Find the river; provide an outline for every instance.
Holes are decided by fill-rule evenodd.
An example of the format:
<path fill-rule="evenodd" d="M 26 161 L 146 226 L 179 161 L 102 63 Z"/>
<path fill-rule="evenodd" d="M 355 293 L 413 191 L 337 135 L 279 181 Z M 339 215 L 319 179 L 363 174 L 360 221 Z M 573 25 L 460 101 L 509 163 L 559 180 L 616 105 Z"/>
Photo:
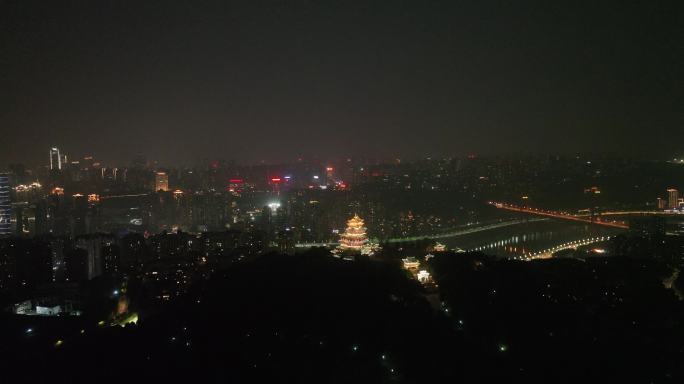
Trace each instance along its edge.
<path fill-rule="evenodd" d="M 458 248 L 469 251 L 480 251 L 490 255 L 502 257 L 510 257 L 533 253 L 557 246 L 564 243 L 595 237 L 612 236 L 625 232 L 624 230 L 596 225 L 558 220 L 547 220 L 543 221 L 529 222 L 451 238 L 439 239 L 449 248 Z"/>

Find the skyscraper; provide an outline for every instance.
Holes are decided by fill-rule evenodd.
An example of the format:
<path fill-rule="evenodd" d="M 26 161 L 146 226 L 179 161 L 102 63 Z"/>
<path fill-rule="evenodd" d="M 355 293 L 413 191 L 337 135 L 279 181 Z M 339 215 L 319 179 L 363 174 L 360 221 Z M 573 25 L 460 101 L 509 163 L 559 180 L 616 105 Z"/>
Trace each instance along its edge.
<path fill-rule="evenodd" d="M 58 148 L 54 147 L 52 148 L 51 148 L 49 152 L 50 160 L 50 169 L 52 170 L 56 169 L 61 170 L 62 168 L 62 157 Z"/>
<path fill-rule="evenodd" d="M 168 175 L 164 172 L 157 172 L 155 176 L 155 191 L 169 191 Z"/>
<path fill-rule="evenodd" d="M 11 211 L 10 190 L 9 175 L 4 173 L 0 173 L 0 236 L 6 236 L 11 235 Z"/>
<path fill-rule="evenodd" d="M 334 168 L 330 166 L 327 166 L 326 169 L 326 179 L 325 181 L 326 185 L 330 186 L 334 184 Z"/>
<path fill-rule="evenodd" d="M 667 205 L 666 202 L 667 204 L 666 200 L 663 199 L 659 197 L 657 199 L 656 205 L 657 203 L 657 208 L 661 210 L 665 209 Z"/>
<path fill-rule="evenodd" d="M 669 188 L 668 190 L 667 188 L 668 196 L 668 207 L 669 209 L 673 209 L 678 208 L 678 204 L 679 194 L 678 190 L 673 188 Z"/>

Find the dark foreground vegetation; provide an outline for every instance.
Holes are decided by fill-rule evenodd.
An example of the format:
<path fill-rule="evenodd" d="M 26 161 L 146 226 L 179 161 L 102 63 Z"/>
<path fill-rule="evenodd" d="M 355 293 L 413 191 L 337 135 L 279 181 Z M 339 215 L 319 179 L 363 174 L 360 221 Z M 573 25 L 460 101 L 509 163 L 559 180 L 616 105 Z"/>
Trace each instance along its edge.
<path fill-rule="evenodd" d="M 680 382 L 684 376 L 684 306 L 673 288 L 663 284 L 673 273 L 672 265 L 661 260 L 633 257 L 562 259 L 526 263 L 496 260 L 480 254 L 439 254 L 427 264 L 440 289 L 442 305 L 429 305 L 422 287 L 394 261 L 361 259 L 353 262 L 333 258 L 323 249 L 292 256 L 269 254 L 236 264 L 194 287 L 188 294 L 152 313 L 141 312 L 139 324 L 122 327 L 100 327 L 86 317 L 44 319 L 3 315 L 1 333 L 4 373 L 13 382 L 224 382 L 309 382 L 313 383 L 388 382 L 426 383 L 435 382 L 627 382 Z"/>

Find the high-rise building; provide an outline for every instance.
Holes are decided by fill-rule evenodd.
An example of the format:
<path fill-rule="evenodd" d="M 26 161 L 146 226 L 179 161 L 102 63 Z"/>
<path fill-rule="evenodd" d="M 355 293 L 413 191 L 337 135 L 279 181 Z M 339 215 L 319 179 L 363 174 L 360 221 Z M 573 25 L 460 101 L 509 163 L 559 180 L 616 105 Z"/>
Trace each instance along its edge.
<path fill-rule="evenodd" d="M 11 235 L 12 231 L 11 226 L 11 211 L 10 190 L 9 175 L 4 173 L 0 173 L 0 236 L 6 236 Z"/>
<path fill-rule="evenodd" d="M 678 208 L 678 204 L 679 194 L 678 190 L 673 188 L 669 188 L 668 190 L 667 188 L 668 196 L 668 208 L 670 209 L 674 209 Z"/>
<path fill-rule="evenodd" d="M 50 169 L 53 170 L 55 169 L 60 170 L 62 169 L 62 157 L 58 148 L 54 147 L 52 148 L 51 148 L 49 152 L 50 160 Z"/>
<path fill-rule="evenodd" d="M 667 201 L 662 198 L 658 197 L 657 200 L 656 205 L 657 203 L 657 208 L 661 210 L 665 209 L 667 206 Z"/>
<path fill-rule="evenodd" d="M 169 187 L 168 176 L 166 172 L 157 172 L 155 176 L 155 191 L 169 191 Z"/>
<path fill-rule="evenodd" d="M 328 185 L 329 186 L 334 184 L 334 168 L 331 166 L 327 166 L 326 169 L 326 181 L 325 179 L 326 185 Z"/>
<path fill-rule="evenodd" d="M 110 265 L 113 261 L 111 258 L 111 248 L 115 242 L 114 236 L 99 234 L 79 236 L 75 242 L 75 248 L 85 251 L 85 258 L 84 262 L 85 266 L 85 277 L 90 280 L 102 274 L 108 268 L 110 268 L 109 272 L 113 272 L 114 266 Z"/>

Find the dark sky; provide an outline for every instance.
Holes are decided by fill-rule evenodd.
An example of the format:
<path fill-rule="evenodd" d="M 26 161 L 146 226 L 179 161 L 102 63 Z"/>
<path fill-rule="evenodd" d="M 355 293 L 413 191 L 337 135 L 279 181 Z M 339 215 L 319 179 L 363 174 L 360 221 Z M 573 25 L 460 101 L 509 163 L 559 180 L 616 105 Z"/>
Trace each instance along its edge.
<path fill-rule="evenodd" d="M 183 163 L 209 158 L 235 159 L 242 162 L 290 160 L 298 156 L 410 156 L 524 152 L 616 151 L 652 156 L 684 153 L 684 1 L 408 1 L 240 1 L 56 1 L 0 1 L 0 162 L 46 163 L 48 148 L 55 144 L 74 157 L 91 154 L 106 161 L 127 162 L 139 151 L 164 162 Z"/>

